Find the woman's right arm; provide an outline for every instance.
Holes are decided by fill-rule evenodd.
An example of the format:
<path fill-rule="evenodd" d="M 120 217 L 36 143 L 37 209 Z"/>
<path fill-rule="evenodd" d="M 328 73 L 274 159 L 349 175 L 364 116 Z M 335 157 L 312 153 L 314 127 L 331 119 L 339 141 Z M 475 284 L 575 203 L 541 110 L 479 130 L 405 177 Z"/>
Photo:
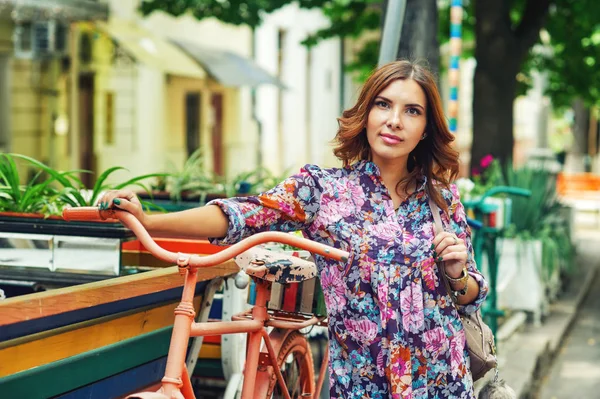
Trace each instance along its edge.
<path fill-rule="evenodd" d="M 175 213 L 145 215 L 136 194 L 129 190 L 112 191 L 105 194 L 100 201 L 100 206 L 118 208 L 129 212 L 138 218 L 151 234 L 192 238 L 205 237 L 212 238 L 211 242 L 219 244 L 233 244 L 250 235 L 263 231 L 275 230 L 287 232 L 306 229 L 312 222 L 320 207 L 321 189 L 318 181 L 322 171 L 317 167 L 308 164 L 298 173 L 288 178 L 273 188 L 259 195 L 215 200 L 205 206 Z"/>
<path fill-rule="evenodd" d="M 223 237 L 227 234 L 229 221 L 219 206 L 213 205 L 204 206 L 183 211 L 163 214 L 145 214 L 139 200 L 134 192 L 129 190 L 121 190 L 117 191 L 109 191 L 103 196 L 98 205 L 102 208 L 114 207 L 131 213 L 141 222 L 151 235 L 157 235 L 194 238 L 215 237 Z"/>
<path fill-rule="evenodd" d="M 144 223 L 145 227 L 151 234 L 167 236 L 196 238 L 205 237 L 223 237 L 227 234 L 229 221 L 221 209 L 221 208 L 215 205 L 209 205 L 183 211 L 171 213 L 146 215 Z"/>

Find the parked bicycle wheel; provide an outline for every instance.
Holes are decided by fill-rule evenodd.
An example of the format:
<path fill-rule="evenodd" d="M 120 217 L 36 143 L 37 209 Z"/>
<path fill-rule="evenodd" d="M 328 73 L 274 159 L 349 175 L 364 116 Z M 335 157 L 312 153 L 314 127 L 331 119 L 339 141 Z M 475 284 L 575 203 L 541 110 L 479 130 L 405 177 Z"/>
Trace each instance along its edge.
<path fill-rule="evenodd" d="M 306 338 L 298 332 L 293 332 L 287 336 L 278 354 L 277 363 L 281 371 L 289 393 L 291 398 L 313 397 L 315 390 L 315 377 L 312 356 L 309 344 Z M 278 399 L 284 397 L 275 375 L 273 373 L 269 390 L 272 394 L 271 398 Z"/>

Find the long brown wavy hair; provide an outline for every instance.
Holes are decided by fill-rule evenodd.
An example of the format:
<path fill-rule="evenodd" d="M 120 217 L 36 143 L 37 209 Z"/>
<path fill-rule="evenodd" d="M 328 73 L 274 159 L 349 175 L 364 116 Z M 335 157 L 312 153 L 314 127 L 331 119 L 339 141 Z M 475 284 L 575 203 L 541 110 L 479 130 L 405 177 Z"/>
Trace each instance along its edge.
<path fill-rule="evenodd" d="M 429 194 L 439 207 L 447 211 L 447 205 L 438 190 L 434 189 L 433 180 L 438 181 L 446 187 L 457 177 L 459 169 L 458 152 L 451 147 L 454 137 L 449 130 L 444 115 L 440 95 L 434 77 L 428 69 L 418 63 L 405 60 L 401 60 L 386 64 L 373 72 L 363 86 L 356 104 L 351 108 L 343 112 L 342 117 L 338 118 L 338 131 L 334 140 L 335 145 L 334 154 L 347 166 L 359 160 L 371 160 L 371 149 L 368 143 L 366 132 L 367 118 L 377 95 L 395 80 L 402 80 L 411 79 L 418 83 L 427 97 L 426 126 L 427 137 L 419 142 L 415 149 L 410 153 L 408 165 L 409 175 L 399 183 L 396 189 L 403 184 L 407 191 L 410 183 L 420 175 L 427 176 L 427 189 Z"/>

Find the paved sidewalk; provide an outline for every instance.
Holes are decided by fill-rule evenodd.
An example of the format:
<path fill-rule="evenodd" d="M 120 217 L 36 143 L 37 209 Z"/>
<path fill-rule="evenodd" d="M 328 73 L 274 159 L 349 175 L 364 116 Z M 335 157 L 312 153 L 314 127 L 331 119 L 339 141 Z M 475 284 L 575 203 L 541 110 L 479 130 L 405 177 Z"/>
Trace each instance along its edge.
<path fill-rule="evenodd" d="M 516 392 L 519 399 L 537 398 L 536 393 L 539 389 L 541 377 L 547 374 L 554 358 L 564 339 L 576 319 L 584 300 L 591 287 L 600 266 L 600 230 L 583 230 L 576 233 L 578 245 L 578 254 L 576 260 L 577 271 L 562 294 L 550 307 L 549 315 L 543 322 L 542 326 L 536 327 L 528 323 L 504 341 L 499 341 L 499 365 L 500 375 Z M 478 381 L 476 388 L 481 387 L 485 381 Z M 491 378 L 493 373 L 488 373 L 487 378 Z M 571 396 L 583 398 L 586 396 Z"/>
<path fill-rule="evenodd" d="M 542 388 L 539 392 L 538 399 L 545 399 L 600 398 L 600 294 L 600 274 L 597 274 L 595 279 L 583 304 L 578 317 L 565 339 L 562 347 L 552 365 L 550 372 L 542 383 Z"/>

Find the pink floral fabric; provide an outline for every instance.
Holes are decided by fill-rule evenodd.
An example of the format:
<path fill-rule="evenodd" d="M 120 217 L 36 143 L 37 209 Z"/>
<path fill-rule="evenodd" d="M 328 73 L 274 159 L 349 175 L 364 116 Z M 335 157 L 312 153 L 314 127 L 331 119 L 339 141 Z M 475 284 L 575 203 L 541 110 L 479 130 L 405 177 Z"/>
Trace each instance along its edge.
<path fill-rule="evenodd" d="M 458 312 L 475 312 L 485 300 L 488 289 L 473 260 L 470 231 L 456 187 L 440 190 L 449 207 L 450 218 L 442 214 L 445 224 L 467 243 L 469 253 L 468 270 L 480 285 L 480 293 L 473 303 L 456 309 L 442 283 L 437 265 L 434 261 L 431 246 L 434 235 L 434 225 L 423 178 L 418 189 L 395 210 L 389 193 L 383 184 L 377 166 L 371 162 L 362 161 L 345 168 L 325 169 L 309 165 L 271 190 L 258 196 L 212 201 L 229 217 L 229 232 L 223 239 L 212 239 L 214 243 L 230 244 L 257 232 L 269 230 L 289 231 L 302 230 L 307 238 L 351 252 L 351 258 L 344 264 L 315 256 L 329 316 L 330 394 L 332 398 L 410 398 L 417 399 L 474 398 L 472 379 L 468 370 L 469 362 L 465 346 L 465 336 Z"/>

